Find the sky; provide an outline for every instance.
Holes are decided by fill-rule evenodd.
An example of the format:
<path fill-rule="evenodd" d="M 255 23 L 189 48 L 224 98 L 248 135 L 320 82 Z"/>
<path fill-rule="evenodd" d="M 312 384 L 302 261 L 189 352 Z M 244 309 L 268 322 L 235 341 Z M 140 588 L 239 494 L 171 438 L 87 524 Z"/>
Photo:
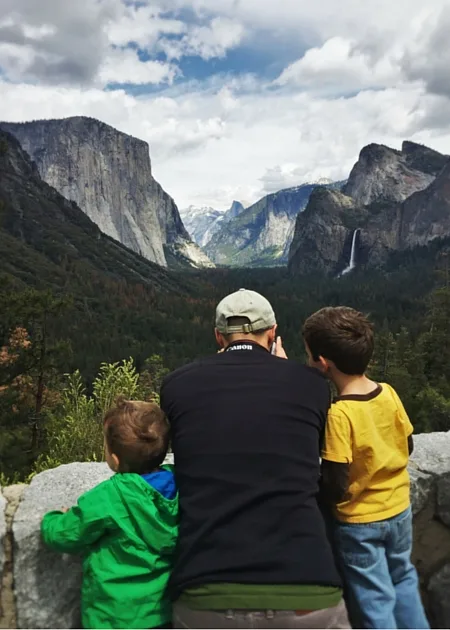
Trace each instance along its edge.
<path fill-rule="evenodd" d="M 0 120 L 16 121 L 84 115 L 94 117 L 149 143 L 154 176 L 182 209 L 190 204 L 225 209 L 236 199 L 248 205 L 267 193 L 326 177 L 334 180 L 346 178 L 362 147 L 376 141 L 399 149 L 404 138 L 419 142 L 450 154 L 450 0 L 301 0 L 162 0 L 158 2 L 119 0 L 0 0 Z"/>

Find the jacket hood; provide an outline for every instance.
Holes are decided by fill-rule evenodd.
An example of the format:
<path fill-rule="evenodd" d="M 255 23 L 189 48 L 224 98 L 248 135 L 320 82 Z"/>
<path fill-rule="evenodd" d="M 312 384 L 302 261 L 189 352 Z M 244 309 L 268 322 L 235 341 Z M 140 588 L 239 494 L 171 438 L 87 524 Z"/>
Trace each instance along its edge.
<path fill-rule="evenodd" d="M 116 491 L 117 501 L 117 517 L 128 520 L 135 535 L 148 547 L 156 551 L 165 547 L 172 549 L 178 532 L 178 491 L 173 499 L 167 498 L 146 481 L 141 475 L 132 473 L 117 473 L 111 480 Z M 170 464 L 162 467 L 167 470 L 172 470 Z"/>

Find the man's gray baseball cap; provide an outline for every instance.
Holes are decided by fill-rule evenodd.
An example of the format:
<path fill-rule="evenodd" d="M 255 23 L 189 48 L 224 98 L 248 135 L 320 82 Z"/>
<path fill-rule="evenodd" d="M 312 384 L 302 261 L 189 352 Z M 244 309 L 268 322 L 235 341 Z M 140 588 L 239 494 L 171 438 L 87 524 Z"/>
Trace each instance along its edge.
<path fill-rule="evenodd" d="M 275 315 L 272 307 L 268 300 L 258 293 L 247 289 L 241 289 L 225 297 L 218 305 L 216 311 L 216 328 L 221 334 L 250 333 L 260 331 L 273 327 L 276 323 Z M 248 323 L 240 325 L 229 325 L 228 320 L 235 317 L 248 318 Z"/>

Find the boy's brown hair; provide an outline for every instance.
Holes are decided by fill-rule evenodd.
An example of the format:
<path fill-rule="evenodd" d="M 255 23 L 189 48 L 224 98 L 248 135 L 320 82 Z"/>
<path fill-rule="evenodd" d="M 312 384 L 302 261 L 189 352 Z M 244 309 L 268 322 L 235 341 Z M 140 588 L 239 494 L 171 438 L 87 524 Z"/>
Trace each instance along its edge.
<path fill-rule="evenodd" d="M 142 474 L 151 472 L 159 467 L 163 462 L 169 446 L 169 425 L 164 413 L 156 403 L 137 401 L 129 401 L 119 397 L 115 406 L 108 411 L 104 419 L 104 434 L 109 453 L 117 455 L 120 465 L 119 472 L 128 472 Z"/>
<path fill-rule="evenodd" d="M 320 356 L 333 362 L 339 371 L 348 375 L 361 375 L 365 372 L 373 354 L 374 346 L 374 339 L 373 326 L 365 315 L 349 307 L 326 307 L 316 312 L 307 319 L 303 327 L 303 337 L 312 355 L 314 360 L 318 360 Z"/>

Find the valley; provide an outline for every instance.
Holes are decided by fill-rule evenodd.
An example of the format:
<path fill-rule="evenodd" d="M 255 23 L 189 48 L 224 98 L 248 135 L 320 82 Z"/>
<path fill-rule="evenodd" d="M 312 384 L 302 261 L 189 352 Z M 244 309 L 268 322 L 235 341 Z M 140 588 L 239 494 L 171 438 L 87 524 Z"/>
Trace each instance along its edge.
<path fill-rule="evenodd" d="M 161 373 L 216 351 L 213 333 L 214 308 L 224 295 L 242 286 L 261 292 L 273 303 L 289 358 L 305 361 L 300 325 L 309 314 L 325 305 L 346 304 L 369 313 L 376 326 L 377 350 L 371 369 L 371 377 L 392 383 L 402 397 L 418 432 L 450 428 L 450 356 L 447 351 L 450 320 L 450 177 L 448 157 L 421 146 L 405 142 L 401 152 L 374 144 L 363 149 L 346 182 L 304 184 L 269 195 L 246 209 L 236 200 L 227 211 L 189 209 L 181 213 L 192 234 L 192 241 L 174 202 L 151 178 L 148 148 L 95 121 L 71 120 L 64 122 L 37 123 L 0 130 L 0 441 L 1 477 L 22 479 L 49 457 L 56 419 L 63 424 L 69 373 L 89 395 L 97 386 L 99 369 L 119 374 L 121 362 L 130 358 L 146 394 L 156 396 Z M 48 150 L 43 129 L 53 137 Z M 198 253 L 203 241 L 208 255 Z"/>
<path fill-rule="evenodd" d="M 287 264 L 290 246 L 293 238 L 297 216 L 306 208 L 311 194 L 317 185 L 307 183 L 268 195 L 240 212 L 237 216 L 221 224 L 205 247 L 208 256 L 217 264 L 235 266 L 248 266 L 257 267 Z M 320 184 L 326 188 L 338 189 L 342 186 L 342 182 Z"/>
<path fill-rule="evenodd" d="M 183 0 L 156 2 L 148 0 L 0 0 L 0 531 L 0 629 L 141 625 L 145 627 L 216 625 L 311 625 L 450 628 L 450 80 L 450 0 L 404 1 Z M 269 355 L 241 332 L 230 349 L 214 328 L 218 303 L 243 287 L 258 292 L 271 302 L 288 362 L 266 329 L 264 346 L 284 358 Z M 396 580 L 394 566 L 382 567 L 383 578 L 361 585 L 355 575 L 372 552 L 394 558 L 386 527 L 357 564 L 345 551 L 355 527 L 320 520 L 322 507 L 343 521 L 370 521 L 371 536 L 383 518 L 409 529 L 399 542 L 410 581 Z M 275 323 L 262 306 L 255 329 Z M 332 308 L 303 323 L 321 308 L 340 306 L 355 308 L 359 315 Z M 331 341 L 326 338 L 335 316 L 340 323 Z M 217 323 L 234 314 L 238 296 Z M 352 586 L 362 606 L 350 606 Z M 305 367 L 319 365 L 324 378 Z"/>

